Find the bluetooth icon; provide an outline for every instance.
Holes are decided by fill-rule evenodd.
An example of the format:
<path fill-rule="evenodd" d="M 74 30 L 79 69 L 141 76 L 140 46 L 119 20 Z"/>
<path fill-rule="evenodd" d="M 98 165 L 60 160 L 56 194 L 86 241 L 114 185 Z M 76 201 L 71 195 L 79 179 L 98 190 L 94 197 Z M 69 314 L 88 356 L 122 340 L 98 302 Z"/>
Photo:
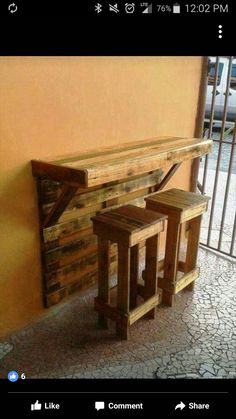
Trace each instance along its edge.
<path fill-rule="evenodd" d="M 98 13 L 102 12 L 102 5 L 99 3 L 98 2 L 95 6 L 95 11 Z"/>

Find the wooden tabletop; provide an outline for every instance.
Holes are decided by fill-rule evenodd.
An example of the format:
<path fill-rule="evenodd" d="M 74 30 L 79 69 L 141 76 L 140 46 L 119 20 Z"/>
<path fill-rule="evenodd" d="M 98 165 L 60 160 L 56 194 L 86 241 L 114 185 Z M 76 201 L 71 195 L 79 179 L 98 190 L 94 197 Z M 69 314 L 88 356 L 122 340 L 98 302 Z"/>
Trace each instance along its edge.
<path fill-rule="evenodd" d="M 211 151 L 212 140 L 178 137 L 157 137 L 151 139 L 127 143 L 116 146 L 108 147 L 99 150 L 89 151 L 59 158 L 52 161 L 44 160 L 32 160 L 32 171 L 34 176 L 39 177 L 46 176 L 54 180 L 67 182 L 85 188 L 100 185 L 105 183 L 146 173 L 161 168 L 164 162 L 168 161 L 173 164 L 198 157 L 207 154 Z"/>

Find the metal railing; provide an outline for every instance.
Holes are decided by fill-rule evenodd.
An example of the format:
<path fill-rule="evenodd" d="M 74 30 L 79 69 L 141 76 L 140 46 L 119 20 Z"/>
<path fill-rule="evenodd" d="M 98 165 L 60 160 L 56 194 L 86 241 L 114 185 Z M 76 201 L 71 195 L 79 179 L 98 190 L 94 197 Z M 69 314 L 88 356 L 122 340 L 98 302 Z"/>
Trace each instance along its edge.
<path fill-rule="evenodd" d="M 200 166 L 198 182 L 198 188 L 202 194 L 206 194 L 211 196 L 211 201 L 208 216 L 204 219 L 200 243 L 205 246 L 230 256 L 236 259 L 236 246 L 235 242 L 236 230 L 236 172 L 235 168 L 236 124 L 236 120 L 232 121 L 230 128 L 226 129 L 228 123 L 229 96 L 231 101 L 231 111 L 236 109 L 236 90 L 232 89 L 233 84 L 231 85 L 234 73 L 232 72 L 234 56 L 228 57 L 213 57 L 213 63 L 208 70 L 208 77 L 210 68 L 213 69 L 214 77 L 209 80 L 213 80 L 209 119 L 204 125 L 204 136 L 213 140 L 213 153 L 202 159 Z M 215 121 L 216 96 L 221 94 L 221 100 L 222 116 L 220 120 Z M 221 73 L 220 78 L 225 77 L 224 84 L 218 87 L 219 83 L 219 67 L 223 60 L 225 68 Z M 209 162 L 213 163 L 213 157 L 215 157 L 216 166 L 209 169 Z M 222 161 L 224 164 L 224 170 L 221 170 Z M 209 94 L 206 94 L 207 99 L 209 102 Z M 216 127 L 220 128 L 220 134 Z M 218 92 L 221 88 L 221 93 Z M 228 158 L 224 155 L 227 154 Z"/>

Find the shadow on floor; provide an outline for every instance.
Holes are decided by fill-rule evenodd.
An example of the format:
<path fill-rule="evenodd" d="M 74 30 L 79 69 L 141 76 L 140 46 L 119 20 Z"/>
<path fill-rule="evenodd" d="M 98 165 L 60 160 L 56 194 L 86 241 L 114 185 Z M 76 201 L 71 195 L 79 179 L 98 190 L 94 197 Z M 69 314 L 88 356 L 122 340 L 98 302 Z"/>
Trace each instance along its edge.
<path fill-rule="evenodd" d="M 75 295 L 47 316 L 29 327 L 11 335 L 6 341 L 0 343 L 0 368 L 2 376 L 6 376 L 9 371 L 14 369 L 30 378 L 169 378 L 223 378 L 231 378 L 236 377 L 235 367 L 236 339 L 235 326 L 236 322 L 235 301 L 236 265 L 227 260 L 201 249 L 199 253 L 199 262 L 202 274 L 196 284 L 194 293 L 184 292 L 177 294 L 174 308 L 161 306 L 157 307 L 157 316 L 155 320 L 141 319 L 132 326 L 130 340 L 126 341 L 119 340 L 115 334 L 115 325 L 111 322 L 108 330 L 100 330 L 97 325 L 97 316 L 93 309 L 93 300 L 96 294 L 96 287 L 92 288 L 79 295 Z"/>

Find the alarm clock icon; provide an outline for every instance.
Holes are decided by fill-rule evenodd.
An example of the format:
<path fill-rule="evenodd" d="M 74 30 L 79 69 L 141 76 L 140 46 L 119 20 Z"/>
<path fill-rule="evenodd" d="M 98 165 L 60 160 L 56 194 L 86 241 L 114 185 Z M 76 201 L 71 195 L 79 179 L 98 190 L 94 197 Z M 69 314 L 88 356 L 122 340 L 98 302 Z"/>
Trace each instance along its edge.
<path fill-rule="evenodd" d="M 134 13 L 135 8 L 135 4 L 133 3 L 125 3 L 125 9 L 126 13 L 130 14 L 133 13 Z"/>

